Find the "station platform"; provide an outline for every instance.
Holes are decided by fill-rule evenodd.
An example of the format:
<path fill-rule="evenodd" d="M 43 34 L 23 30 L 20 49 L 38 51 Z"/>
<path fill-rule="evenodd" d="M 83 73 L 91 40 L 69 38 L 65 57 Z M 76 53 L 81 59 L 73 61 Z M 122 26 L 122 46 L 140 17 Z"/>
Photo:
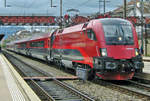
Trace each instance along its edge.
<path fill-rule="evenodd" d="M 143 71 L 145 73 L 149 73 L 150 75 L 150 57 L 143 57 L 144 62 L 144 66 Z"/>
<path fill-rule="evenodd" d="M 18 74 L 14 68 L 5 57 L 1 52 L 0 54 L 0 101 L 42 101 L 39 98 L 26 83 L 22 77 Z"/>
<path fill-rule="evenodd" d="M 143 61 L 144 60 L 150 61 L 150 57 L 143 57 Z"/>

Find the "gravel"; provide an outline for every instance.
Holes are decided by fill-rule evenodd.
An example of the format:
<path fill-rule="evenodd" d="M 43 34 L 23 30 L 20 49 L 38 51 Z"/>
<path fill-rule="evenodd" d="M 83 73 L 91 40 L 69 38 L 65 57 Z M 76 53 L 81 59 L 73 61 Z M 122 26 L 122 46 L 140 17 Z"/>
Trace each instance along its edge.
<path fill-rule="evenodd" d="M 84 82 L 77 80 L 65 80 L 67 81 L 63 81 L 65 82 L 69 85 L 70 85 L 84 93 L 90 95 L 88 96 L 95 97 L 93 98 L 97 100 L 95 101 L 144 101 L 144 99 L 138 99 L 135 97 L 131 95 L 131 96 L 124 94 L 121 93 L 117 91 L 112 90 L 108 88 L 107 88 L 104 86 L 97 84 L 94 83 L 89 81 Z M 45 64 L 41 63 L 38 61 L 33 60 L 13 53 L 10 53 L 17 57 L 26 62 L 29 64 L 33 65 L 47 72 L 49 72 L 53 74 L 55 76 L 66 76 L 64 77 L 69 76 L 67 77 L 72 76 L 74 76 L 68 73 L 66 73 L 58 69 L 53 66 L 49 66 Z"/>
<path fill-rule="evenodd" d="M 97 100 L 95 101 L 144 101 L 140 99 L 137 99 L 134 97 L 126 95 L 116 91 L 110 89 L 105 87 L 106 86 L 102 86 L 98 84 L 94 84 L 94 83 L 88 81 L 84 82 L 78 81 L 80 80 L 77 80 L 73 81 L 64 81 L 67 83 L 78 89 L 82 92 L 86 93 L 91 96 L 95 96 L 93 97 Z"/>

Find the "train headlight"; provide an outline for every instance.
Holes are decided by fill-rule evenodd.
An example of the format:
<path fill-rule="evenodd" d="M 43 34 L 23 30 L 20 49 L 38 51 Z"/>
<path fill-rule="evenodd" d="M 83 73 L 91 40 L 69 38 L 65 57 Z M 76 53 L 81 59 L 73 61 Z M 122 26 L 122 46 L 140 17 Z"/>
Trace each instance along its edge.
<path fill-rule="evenodd" d="M 102 48 L 101 51 L 101 56 L 107 56 L 107 52 L 106 48 Z"/>
<path fill-rule="evenodd" d="M 135 55 L 138 56 L 139 55 L 139 51 L 136 47 L 135 51 Z"/>

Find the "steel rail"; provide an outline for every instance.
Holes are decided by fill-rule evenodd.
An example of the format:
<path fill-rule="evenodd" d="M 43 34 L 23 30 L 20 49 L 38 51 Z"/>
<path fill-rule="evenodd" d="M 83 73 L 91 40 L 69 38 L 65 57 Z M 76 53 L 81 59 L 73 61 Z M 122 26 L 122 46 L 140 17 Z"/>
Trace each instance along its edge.
<path fill-rule="evenodd" d="M 58 85 L 71 92 L 82 99 L 82 100 L 87 101 L 95 101 L 95 100 L 91 98 L 77 90 L 71 87 L 63 82 L 62 82 L 58 80 L 56 79 L 58 78 L 56 78 L 50 73 L 44 71 L 38 68 L 38 69 L 34 66 L 30 65 L 19 59 L 11 55 L 11 57 L 12 57 L 19 61 L 25 65 L 26 65 L 31 68 L 39 72 L 44 74 L 44 75 L 48 77 L 52 77 L 53 80 L 51 81 L 53 81 Z M 48 94 L 45 90 L 44 92 L 42 88 L 41 90 L 41 87 L 36 83 L 34 83 L 36 82 L 32 80 L 32 76 L 31 78 L 32 84 L 36 85 L 34 86 L 40 89 L 44 94 L 45 95 L 47 96 L 45 97 L 50 99 L 51 98 L 49 94 L 48 96 Z M 18 71 L 23 73 L 23 71 L 20 70 Z M 28 77 L 25 73 L 23 74 L 27 77 Z M 6 57 L 6 54 L 8 54 L 8 53 L 4 53 Z M 52 101 L 55 101 L 53 98 Z"/>
<path fill-rule="evenodd" d="M 56 79 L 54 79 L 57 84 L 65 88 L 66 89 L 67 89 L 76 95 L 79 96 L 86 101 L 95 101 L 95 100 L 91 98 L 77 90 L 71 87 L 64 83 L 63 83 Z"/>
<path fill-rule="evenodd" d="M 146 90 L 150 91 L 150 86 L 145 84 L 141 83 L 131 80 L 127 80 L 127 82 L 129 82 L 135 85 L 136 87 L 145 89 Z"/>
<path fill-rule="evenodd" d="M 30 80 L 30 82 L 33 84 L 31 85 L 35 87 L 34 91 L 35 90 L 39 93 L 36 93 L 41 99 L 43 98 L 44 100 L 41 101 L 56 101 L 50 96 L 49 95 L 46 91 L 45 93 L 45 90 L 40 87 L 36 82 L 31 79 Z M 16 67 L 15 69 L 19 72 L 20 75 L 21 73 L 21 76 L 24 76 L 22 77 L 27 76 L 20 68 L 18 68 L 17 69 L 17 65 L 12 62 L 11 58 L 7 58 L 9 57 L 7 53 L 4 53 L 5 57 L 9 60 L 14 67 Z M 20 61 L 20 60 L 15 57 L 11 55 L 12 57 Z M 25 80 L 26 82 L 29 81 L 29 80 Z M 27 64 L 25 63 L 23 62 L 23 64 Z M 40 97 L 41 96 L 42 94 L 42 97 Z M 9 55 L 10 55 L 10 54 L 9 53 Z M 43 97 L 44 96 L 44 98 Z"/>
<path fill-rule="evenodd" d="M 107 81 L 101 80 L 95 81 L 96 84 L 99 84 L 106 87 L 117 91 L 122 92 L 129 95 L 134 95 L 139 98 L 141 99 L 145 98 L 146 100 L 150 100 L 150 95 L 148 94 L 142 93 L 138 91 L 128 88 L 128 86 L 126 87 L 120 85 Z"/>
<path fill-rule="evenodd" d="M 37 89 L 34 89 L 38 92 L 40 93 L 38 94 L 42 94 L 39 96 L 44 96 L 45 97 L 44 100 L 48 101 L 46 100 L 51 101 L 55 101 L 55 99 L 53 98 L 41 87 L 33 80 L 30 80 L 30 81 L 32 85 L 33 86 Z M 45 98 L 46 98 L 46 99 L 45 100 Z"/>

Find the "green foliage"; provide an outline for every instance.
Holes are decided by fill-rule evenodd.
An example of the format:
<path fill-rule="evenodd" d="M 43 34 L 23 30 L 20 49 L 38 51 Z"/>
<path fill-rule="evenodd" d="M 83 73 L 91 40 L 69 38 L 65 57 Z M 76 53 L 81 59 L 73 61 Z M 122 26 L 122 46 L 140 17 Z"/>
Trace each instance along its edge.
<path fill-rule="evenodd" d="M 6 40 L 8 39 L 4 40 L 2 44 L 1 43 L 1 47 L 5 48 L 7 43 L 11 42 L 11 40 Z"/>

